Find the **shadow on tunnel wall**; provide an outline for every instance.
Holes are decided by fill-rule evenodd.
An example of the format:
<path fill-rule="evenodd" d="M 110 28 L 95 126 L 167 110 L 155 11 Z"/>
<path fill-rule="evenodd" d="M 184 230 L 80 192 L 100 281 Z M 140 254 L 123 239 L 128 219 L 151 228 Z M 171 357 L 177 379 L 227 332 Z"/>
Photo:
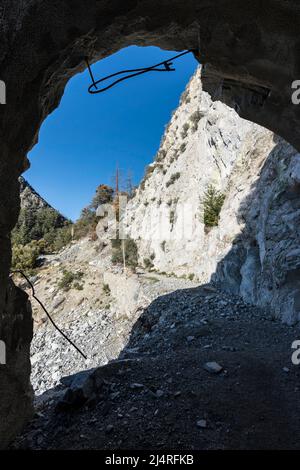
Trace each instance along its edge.
<path fill-rule="evenodd" d="M 37 444 L 37 448 L 54 449 L 181 449 L 240 449 L 297 448 L 299 444 L 297 438 L 298 420 L 300 405 L 295 398 L 294 388 L 300 377 L 299 368 L 288 382 L 278 372 L 288 358 L 290 342 L 295 334 L 292 330 L 286 338 L 286 326 L 271 320 L 267 313 L 255 307 L 244 305 L 238 297 L 225 295 L 210 285 L 205 285 L 197 288 L 178 290 L 170 294 L 158 297 L 142 313 L 132 328 L 128 342 L 118 358 L 101 367 L 64 378 L 62 382 L 69 387 L 62 400 L 57 401 L 55 411 L 41 411 L 45 416 L 41 418 L 43 440 Z M 223 371 L 217 375 L 207 372 L 203 366 L 210 361 L 216 361 L 223 366 Z M 53 399 L 61 387 L 45 392 L 41 399 Z M 203 429 L 196 423 L 204 419 Z M 39 425 L 35 422 L 33 428 L 35 433 Z"/>
<path fill-rule="evenodd" d="M 297 320 L 300 271 L 299 231 L 300 227 L 300 157 L 291 146 L 276 137 L 276 145 L 265 161 L 250 161 L 252 172 L 242 193 L 239 180 L 230 197 L 236 191 L 240 193 L 240 203 L 236 216 L 244 228 L 234 239 L 231 247 L 219 262 L 212 283 L 195 288 L 179 290 L 157 298 L 141 314 L 131 329 L 128 341 L 118 358 L 101 367 L 69 376 L 62 381 L 68 389 L 47 418 L 43 441 L 39 448 L 70 449 L 245 449 L 299 449 L 298 441 L 300 404 L 295 395 L 300 376 L 299 368 L 294 368 L 288 377 L 282 374 L 283 365 L 290 364 L 290 350 L 296 331 L 275 320 L 272 311 L 291 323 Z M 220 374 L 210 374 L 202 365 L 214 360 L 224 368 Z M 45 393 L 43 400 L 61 390 L 60 386 Z"/>
<path fill-rule="evenodd" d="M 127 344 L 118 359 L 92 371 L 82 372 L 66 378 L 64 383 L 70 386 L 79 380 L 87 389 L 88 399 L 80 393 L 78 402 L 71 396 L 71 405 L 67 403 L 59 404 L 48 423 L 49 428 L 43 445 L 47 448 L 84 448 L 70 430 L 82 431 L 90 449 L 251 449 L 300 449 L 298 440 L 300 404 L 295 398 L 300 372 L 296 370 L 292 380 L 286 381 L 277 373 L 290 359 L 290 346 L 295 337 L 293 330 L 287 334 L 280 322 L 275 322 L 272 314 L 290 324 L 295 324 L 300 318 L 300 155 L 282 139 L 274 137 L 276 145 L 262 165 L 254 182 L 239 206 L 237 220 L 244 225 L 242 231 L 234 238 L 231 248 L 219 262 L 209 285 L 191 289 L 179 290 L 156 299 L 143 312 L 133 327 Z M 202 365 L 213 360 L 225 366 L 221 374 L 209 375 Z M 198 419 L 205 421 L 205 433 L 199 432 Z M 228 293 L 224 303 L 224 297 L 214 286 Z M 87 425 L 86 416 L 87 412 L 93 416 Z"/>

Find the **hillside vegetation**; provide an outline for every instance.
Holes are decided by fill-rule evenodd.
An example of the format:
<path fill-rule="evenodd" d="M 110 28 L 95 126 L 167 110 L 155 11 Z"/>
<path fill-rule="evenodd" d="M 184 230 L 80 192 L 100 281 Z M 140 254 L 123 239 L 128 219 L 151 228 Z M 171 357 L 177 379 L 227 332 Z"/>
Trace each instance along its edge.
<path fill-rule="evenodd" d="M 114 189 L 108 185 L 102 184 L 98 186 L 90 204 L 86 207 L 82 209 L 79 219 L 74 223 L 63 216 L 53 208 L 22 178 L 20 179 L 21 209 L 18 222 L 12 233 L 12 269 L 17 270 L 24 270 L 28 273 L 33 273 L 38 266 L 39 255 L 56 253 L 60 251 L 73 240 L 79 240 L 88 236 L 92 241 L 97 239 L 96 229 L 99 219 L 96 213 L 97 209 L 100 205 L 112 203 L 115 208 L 117 218 L 118 216 L 118 204 Z M 126 256 L 126 261 L 129 265 L 133 266 L 137 264 L 137 255 L 135 247 L 132 241 L 128 241 L 125 246 Z M 113 252 L 112 259 L 113 263 L 122 263 L 122 257 L 121 242 L 117 238 L 112 245 Z M 127 193 L 123 192 L 122 194 L 130 195 Z"/>

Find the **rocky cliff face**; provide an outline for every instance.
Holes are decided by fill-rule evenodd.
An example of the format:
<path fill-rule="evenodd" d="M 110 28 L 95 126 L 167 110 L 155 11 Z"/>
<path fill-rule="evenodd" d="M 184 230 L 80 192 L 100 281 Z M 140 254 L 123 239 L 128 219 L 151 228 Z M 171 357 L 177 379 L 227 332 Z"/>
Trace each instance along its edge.
<path fill-rule="evenodd" d="M 133 200 L 129 202 L 126 218 L 126 224 L 129 235 L 138 242 L 140 260 L 159 271 L 193 276 L 203 283 L 213 278 L 222 288 L 239 295 L 248 302 L 262 306 L 271 306 L 277 315 L 290 324 L 300 319 L 300 269 L 299 231 L 300 203 L 299 198 L 300 184 L 300 155 L 289 145 L 265 129 L 242 119 L 231 109 L 219 102 L 212 102 L 210 96 L 202 90 L 200 68 L 188 85 L 169 124 L 154 163 L 149 166 L 146 175 Z M 221 212 L 218 226 L 207 230 L 203 221 L 203 198 L 209 184 L 223 192 L 226 197 Z"/>
<path fill-rule="evenodd" d="M 20 204 L 21 210 L 27 210 L 35 213 L 40 210 L 45 209 L 49 209 L 54 210 L 58 217 L 57 224 L 59 227 L 65 223 L 67 219 L 55 209 L 39 194 L 35 190 L 23 177 L 19 177 L 20 189 Z"/>
<path fill-rule="evenodd" d="M 214 90 L 218 87 L 222 99 L 234 106 L 243 116 L 265 125 L 282 135 L 300 148 L 300 136 L 299 131 L 300 107 L 291 103 L 291 83 L 296 79 L 300 69 L 299 48 L 299 35 L 300 15 L 298 2 L 273 1 L 262 7 L 261 3 L 248 0 L 241 2 L 229 2 L 189 0 L 184 2 L 177 0 L 160 2 L 146 0 L 125 2 L 120 0 L 109 2 L 96 0 L 90 1 L 88 10 L 84 2 L 37 0 L 14 1 L 2 0 L 1 5 L 1 22 L 0 26 L 1 42 L 1 79 L 7 84 L 7 104 L 1 107 L 0 222 L 0 326 L 4 325 L 5 306 L 11 255 L 9 235 L 17 221 L 19 209 L 18 186 L 17 179 L 28 166 L 26 155 L 37 139 L 41 123 L 58 105 L 67 81 L 78 72 L 86 69 L 85 58 L 89 57 L 92 63 L 128 45 L 154 45 L 171 50 L 193 49 L 206 67 L 205 90 Z M 11 395 L 10 390 L 0 391 L 0 402 L 8 405 Z M 0 433 L 6 420 L 1 412 Z M 16 371 L 13 366 L 8 372 L 13 375 Z M 15 386 L 18 401 L 22 397 Z M 11 318 L 9 329 L 15 327 Z M 16 350 L 7 351 L 13 355 Z"/>
<path fill-rule="evenodd" d="M 51 208 L 51 206 L 41 197 L 23 177 L 19 177 L 20 188 L 20 192 L 21 208 L 23 209 L 27 209 L 38 210 L 44 208 Z"/>

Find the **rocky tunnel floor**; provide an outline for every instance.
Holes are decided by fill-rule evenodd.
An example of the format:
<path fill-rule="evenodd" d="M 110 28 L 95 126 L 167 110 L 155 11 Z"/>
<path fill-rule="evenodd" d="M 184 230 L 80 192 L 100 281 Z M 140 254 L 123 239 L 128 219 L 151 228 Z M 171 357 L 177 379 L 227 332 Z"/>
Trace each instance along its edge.
<path fill-rule="evenodd" d="M 211 285 L 201 287 L 181 290 L 157 298 L 144 310 L 131 331 L 130 339 L 117 360 L 99 368 L 66 377 L 61 384 L 45 393 L 37 400 L 35 416 L 10 448 L 17 449 L 144 449 L 148 450 L 239 449 L 299 449 L 300 415 L 300 367 L 291 364 L 292 342 L 300 337 L 299 327 L 289 327 L 274 319 L 270 313 L 244 304 L 240 299 L 220 292 Z"/>

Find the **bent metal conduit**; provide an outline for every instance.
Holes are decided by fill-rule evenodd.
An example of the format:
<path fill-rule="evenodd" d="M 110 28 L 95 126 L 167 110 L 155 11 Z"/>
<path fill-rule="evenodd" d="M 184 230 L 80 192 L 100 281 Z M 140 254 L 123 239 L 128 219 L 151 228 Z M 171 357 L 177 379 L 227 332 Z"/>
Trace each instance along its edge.
<path fill-rule="evenodd" d="M 190 53 L 196 53 L 192 50 L 188 50 L 171 58 L 149 67 L 139 68 L 135 69 L 123 70 L 113 74 L 107 76 L 98 80 L 95 80 L 88 58 L 86 58 L 87 67 L 92 81 L 92 84 L 89 86 L 88 91 L 91 94 L 96 94 L 101 93 L 108 90 L 116 85 L 121 82 L 134 77 L 150 72 L 171 72 L 175 71 L 175 68 L 172 68 L 173 62 L 181 57 Z M 99 84 L 118 76 L 123 74 L 127 74 L 126 76 L 118 79 L 109 85 L 103 88 L 98 88 Z"/>
<path fill-rule="evenodd" d="M 20 275 L 26 280 L 30 287 L 32 292 L 32 297 L 37 301 L 44 311 L 52 324 L 58 331 L 77 351 L 84 359 L 87 359 L 87 357 L 76 345 L 72 340 L 68 338 L 64 332 L 58 327 L 43 304 L 36 296 L 34 287 L 32 283 L 29 279 L 24 273 L 24 272 L 20 270 L 15 270 L 17 271 L 11 271 L 11 274 L 18 274 Z"/>

